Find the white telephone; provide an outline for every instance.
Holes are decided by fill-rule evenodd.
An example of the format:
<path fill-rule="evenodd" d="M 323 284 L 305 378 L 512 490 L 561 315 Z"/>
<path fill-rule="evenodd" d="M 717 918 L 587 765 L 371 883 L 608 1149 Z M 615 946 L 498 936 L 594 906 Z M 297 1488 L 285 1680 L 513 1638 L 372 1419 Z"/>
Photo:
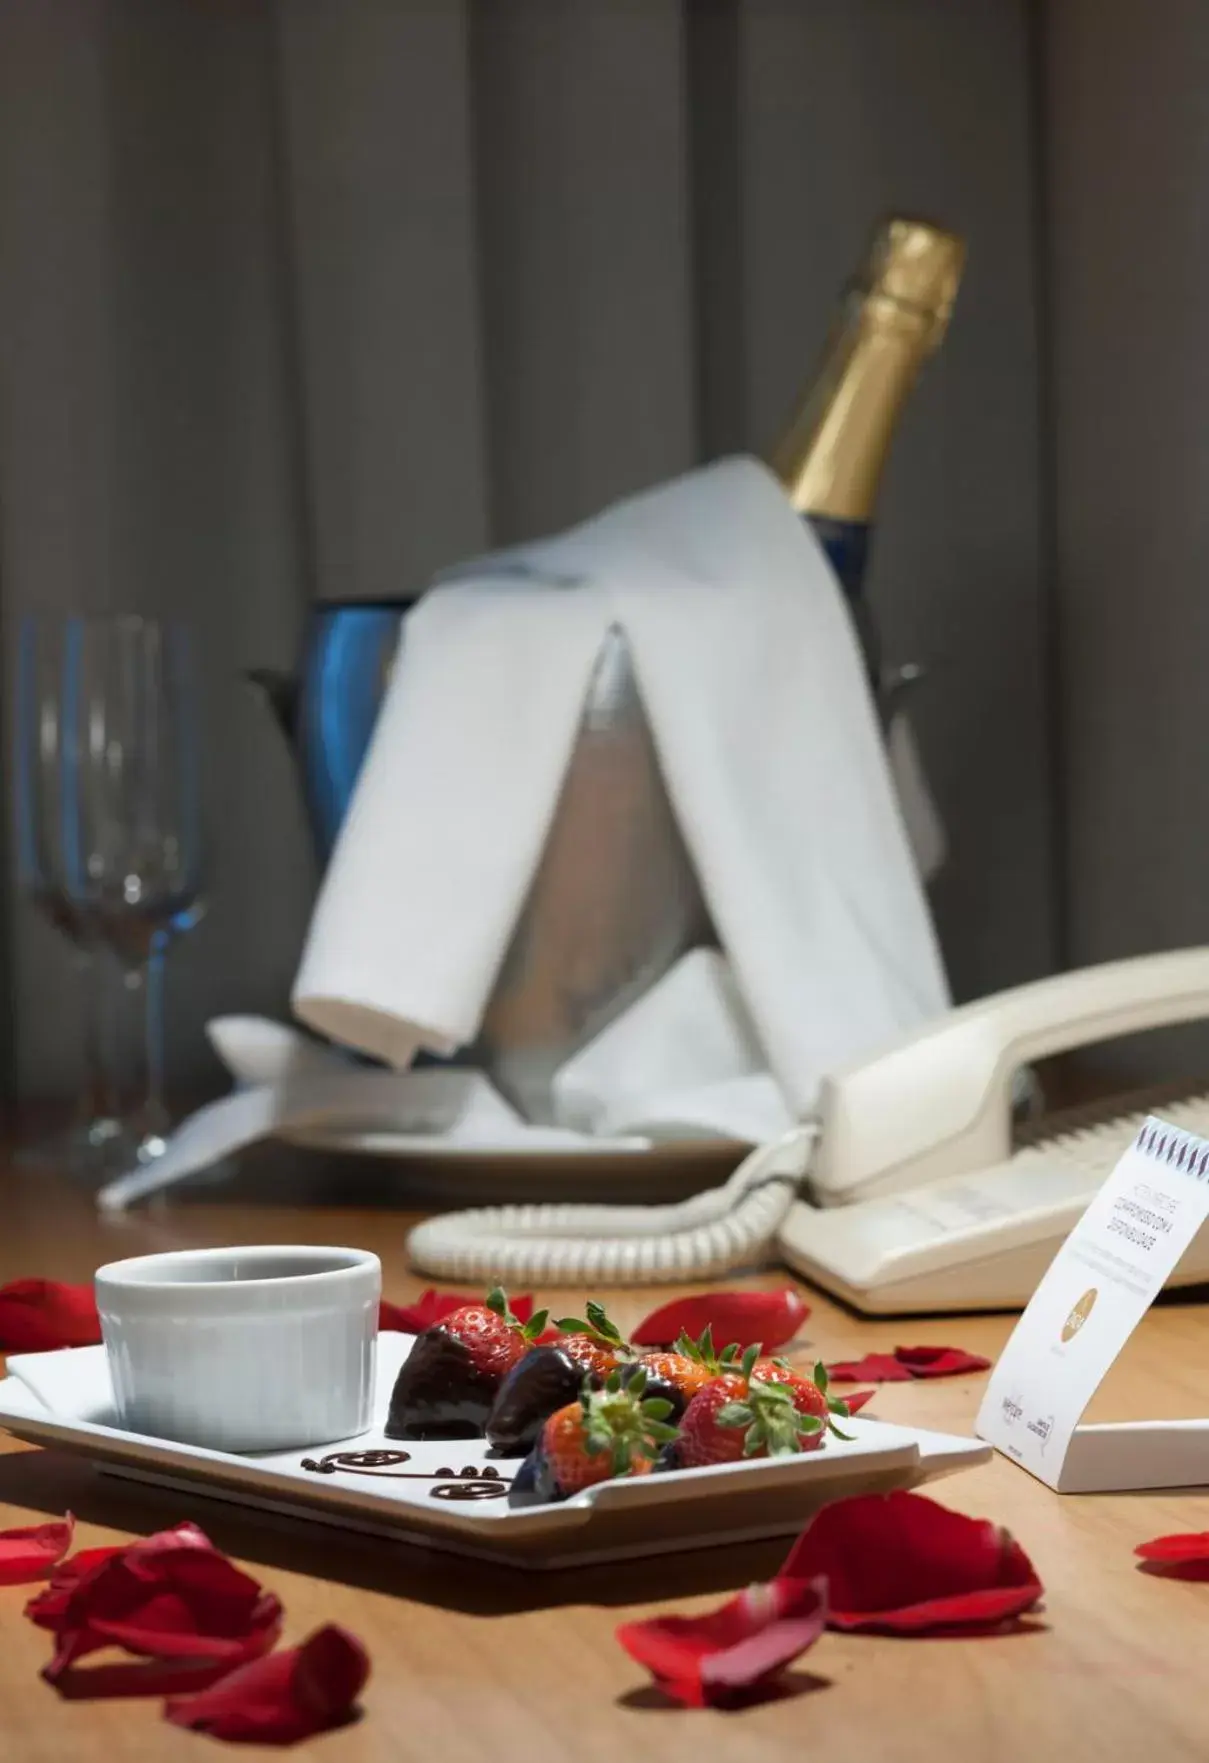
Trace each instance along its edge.
<path fill-rule="evenodd" d="M 408 1243 L 415 1267 L 443 1278 L 573 1285 L 626 1284 L 715 1277 L 773 1256 L 862 1311 L 878 1314 L 1022 1307 L 1054 1253 L 1137 1130 L 1146 1108 L 1059 1129 L 1013 1149 L 1012 1086 L 1017 1069 L 1047 1056 L 1141 1030 L 1209 1017 L 1209 946 L 1099 965 L 1037 982 L 959 1008 L 872 1058 L 839 1070 L 824 1081 L 816 1119 L 748 1157 L 726 1184 L 680 1205 L 659 1207 L 515 1206 L 444 1216 L 417 1227 Z M 1162 1106 L 1163 1117 L 1209 1136 L 1208 1089 Z M 1209 1279 L 1209 1233 L 1200 1233 L 1170 1282 L 1184 1285 Z"/>

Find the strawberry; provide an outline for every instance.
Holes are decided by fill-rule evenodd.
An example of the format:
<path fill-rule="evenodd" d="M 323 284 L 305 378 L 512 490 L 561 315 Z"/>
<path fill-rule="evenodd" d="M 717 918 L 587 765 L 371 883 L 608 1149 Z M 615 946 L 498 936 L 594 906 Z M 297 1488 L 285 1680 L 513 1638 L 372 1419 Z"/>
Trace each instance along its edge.
<path fill-rule="evenodd" d="M 561 1338 L 554 1345 L 584 1366 L 586 1371 L 604 1380 L 619 1363 L 633 1359 L 634 1353 L 599 1303 L 589 1299 L 585 1306 L 585 1319 L 567 1318 L 558 1320 L 555 1325 L 561 1332 Z"/>
<path fill-rule="evenodd" d="M 792 1374 L 769 1361 L 777 1379 L 754 1375 L 759 1348 L 748 1348 L 737 1368 L 712 1379 L 693 1397 L 681 1421 L 678 1440 L 663 1461 L 667 1467 L 702 1467 L 749 1458 L 792 1454 L 819 1448 L 825 1439 L 826 1421 L 816 1412 L 819 1390 L 806 1379 L 800 1379 L 801 1389 L 791 1387 L 783 1380 Z"/>
<path fill-rule="evenodd" d="M 834 1423 L 833 1415 L 849 1418 L 849 1407 L 846 1401 L 828 1396 L 829 1379 L 826 1368 L 821 1362 L 816 1363 L 812 1377 L 793 1370 L 786 1360 L 778 1358 L 759 1358 L 752 1367 L 751 1380 L 779 1386 L 788 1390 L 798 1413 L 805 1416 L 813 1416 L 823 1423 L 824 1429 L 847 1441 L 848 1437 Z M 820 1435 L 819 1445 L 824 1441 Z"/>
<path fill-rule="evenodd" d="M 713 1373 L 699 1361 L 677 1351 L 655 1351 L 643 1355 L 640 1365 L 644 1370 L 649 1383 L 660 1385 L 660 1395 L 671 1391 L 678 1400 L 677 1412 L 682 1412 L 703 1385 L 711 1380 Z"/>
<path fill-rule="evenodd" d="M 667 1399 L 647 1395 L 645 1375 L 637 1368 L 624 1384 L 620 1371 L 614 1371 L 598 1391 L 585 1386 L 578 1401 L 563 1406 L 546 1419 L 536 1445 L 510 1487 L 510 1503 L 523 1505 L 567 1499 L 591 1486 L 610 1479 L 649 1473 L 661 1447 L 676 1437 L 675 1428 L 667 1423 L 672 1406 Z"/>
<path fill-rule="evenodd" d="M 546 1312 L 539 1312 L 524 1324 L 512 1313 L 503 1290 L 494 1289 L 483 1304 L 465 1305 L 421 1333 L 395 1379 L 385 1431 L 388 1437 L 410 1439 L 479 1437 L 483 1432 L 495 1396 L 506 1375 L 530 1349 L 546 1326 Z"/>
<path fill-rule="evenodd" d="M 696 1341 L 683 1332 L 672 1349 L 645 1352 L 640 1362 L 647 1371 L 648 1379 L 659 1382 L 661 1394 L 673 1391 L 679 1414 L 706 1383 L 737 1366 L 739 1351 L 738 1345 L 730 1345 L 719 1354 L 714 1347 L 711 1328 L 707 1326 Z"/>
<path fill-rule="evenodd" d="M 661 1458 L 661 1465 L 668 1468 L 699 1467 L 738 1460 L 743 1456 L 744 1433 L 731 1427 L 723 1427 L 718 1418 L 722 1411 L 744 1401 L 749 1393 L 748 1380 L 736 1373 L 710 1379 L 690 1401 L 681 1420 L 678 1437 Z"/>

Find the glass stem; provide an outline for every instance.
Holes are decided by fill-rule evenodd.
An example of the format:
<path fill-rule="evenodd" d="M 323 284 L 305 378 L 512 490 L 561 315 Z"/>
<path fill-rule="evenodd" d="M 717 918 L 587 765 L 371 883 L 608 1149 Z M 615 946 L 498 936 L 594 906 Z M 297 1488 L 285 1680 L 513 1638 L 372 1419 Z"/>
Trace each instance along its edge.
<path fill-rule="evenodd" d="M 157 931 L 153 937 L 146 964 L 144 1031 L 146 1077 L 146 1113 L 148 1133 L 162 1140 L 169 1130 L 169 1118 L 165 1098 L 165 1046 L 164 975 L 168 938 L 165 932 Z"/>
<path fill-rule="evenodd" d="M 144 959 L 126 966 L 122 976 L 128 1032 L 128 1067 L 130 1104 L 124 1112 L 124 1127 L 134 1140 L 139 1158 L 144 1159 L 161 1154 L 169 1122 L 163 1094 L 164 1051 L 163 978 L 166 940 L 159 932 L 153 938 Z"/>

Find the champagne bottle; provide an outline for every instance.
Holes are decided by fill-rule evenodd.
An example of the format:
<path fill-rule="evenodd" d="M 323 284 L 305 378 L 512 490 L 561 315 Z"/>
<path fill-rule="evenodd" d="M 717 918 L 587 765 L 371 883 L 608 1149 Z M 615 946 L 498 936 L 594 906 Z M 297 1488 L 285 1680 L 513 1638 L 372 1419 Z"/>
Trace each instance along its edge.
<path fill-rule="evenodd" d="M 864 261 L 843 298 L 820 363 L 796 416 L 769 460 L 795 507 L 813 526 L 847 595 L 875 690 L 881 686 L 881 654 L 863 585 L 876 495 L 896 424 L 925 359 L 936 350 L 944 336 L 964 265 L 965 245 L 956 235 L 919 220 L 895 216 L 878 227 Z"/>

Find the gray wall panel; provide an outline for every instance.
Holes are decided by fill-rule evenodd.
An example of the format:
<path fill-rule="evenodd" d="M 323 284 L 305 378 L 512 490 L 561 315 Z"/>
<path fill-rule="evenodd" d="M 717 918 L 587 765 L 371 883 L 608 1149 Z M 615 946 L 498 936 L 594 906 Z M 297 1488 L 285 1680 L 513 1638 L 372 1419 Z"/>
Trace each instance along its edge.
<path fill-rule="evenodd" d="M 1065 0 L 1049 9 L 1049 97 L 1058 539 L 1072 958 L 1084 962 L 1209 941 L 1209 772 L 1204 680 L 1209 657 L 1209 354 L 1205 347 L 1209 238 L 1204 219 L 1209 170 L 1209 10 L 1195 0 L 1170 0 L 1146 9 L 1121 0 Z M 1128 1062 L 1163 1076 L 1174 1050 L 1166 1044 L 1127 1049 Z M 1209 1057 L 1209 1034 L 1188 1045 L 1194 1063 Z"/>

